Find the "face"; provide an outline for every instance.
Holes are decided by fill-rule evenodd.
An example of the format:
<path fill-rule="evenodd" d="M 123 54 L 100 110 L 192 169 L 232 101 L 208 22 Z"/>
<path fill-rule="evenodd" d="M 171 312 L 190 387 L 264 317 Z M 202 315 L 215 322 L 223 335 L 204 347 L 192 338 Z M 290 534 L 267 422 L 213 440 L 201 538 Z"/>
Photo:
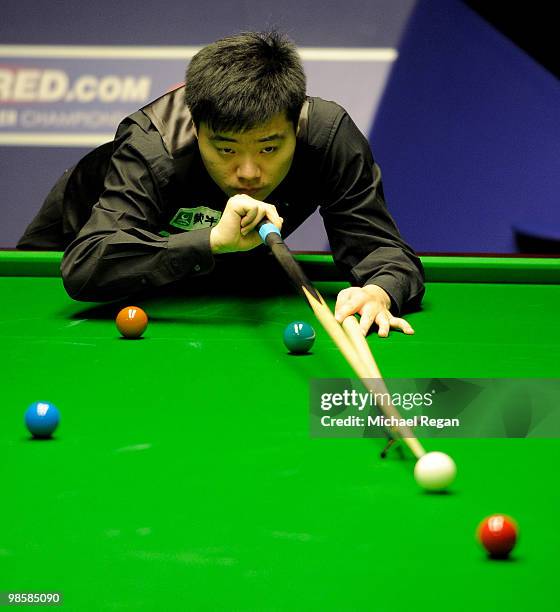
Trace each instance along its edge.
<path fill-rule="evenodd" d="M 265 200 L 268 196 L 282 181 L 290 169 L 296 146 L 296 133 L 293 125 L 282 112 L 273 117 L 270 121 L 244 132 L 214 132 L 204 122 L 200 125 L 197 136 L 202 160 L 210 176 L 228 197 L 241 193 L 245 193 L 258 200 Z"/>

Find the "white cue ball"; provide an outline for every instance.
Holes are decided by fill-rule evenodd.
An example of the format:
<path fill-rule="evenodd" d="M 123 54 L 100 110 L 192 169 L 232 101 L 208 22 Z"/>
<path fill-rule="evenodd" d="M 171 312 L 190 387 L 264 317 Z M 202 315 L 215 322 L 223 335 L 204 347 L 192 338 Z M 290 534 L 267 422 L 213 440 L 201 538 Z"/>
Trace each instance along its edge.
<path fill-rule="evenodd" d="M 456 465 L 452 458 L 448 455 L 438 451 L 425 454 L 416 462 L 414 473 L 415 479 L 419 486 L 428 491 L 441 491 L 446 489 L 454 482 L 457 470 Z"/>

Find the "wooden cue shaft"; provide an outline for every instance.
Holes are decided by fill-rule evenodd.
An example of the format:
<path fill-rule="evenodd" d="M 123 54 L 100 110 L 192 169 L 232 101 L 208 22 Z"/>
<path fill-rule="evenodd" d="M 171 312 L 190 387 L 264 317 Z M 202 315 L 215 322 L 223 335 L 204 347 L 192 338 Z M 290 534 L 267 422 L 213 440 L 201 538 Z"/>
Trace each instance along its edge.
<path fill-rule="evenodd" d="M 351 341 L 345 333 L 325 302 L 319 294 L 320 300 L 311 295 L 305 287 L 301 287 L 316 317 L 330 337 L 335 343 L 359 378 L 363 379 L 367 378 L 368 373 L 366 368 L 358 356 Z"/>
<path fill-rule="evenodd" d="M 280 236 L 279 232 L 269 232 L 263 240 L 267 245 L 298 291 L 304 295 L 317 318 L 357 375 L 368 390 L 371 385 L 367 382 L 371 375 L 371 371 L 360 358 L 353 343 L 338 322 L 320 294 L 307 277 Z M 394 428 L 417 458 L 424 454 L 416 439 L 409 428 Z M 385 416 L 401 418 L 392 404 L 392 411 Z M 266 218 L 259 224 L 258 229 L 267 222 Z"/>
<path fill-rule="evenodd" d="M 390 398 L 390 395 L 380 371 L 371 352 L 369 345 L 362 332 L 356 317 L 352 315 L 345 318 L 342 325 L 366 369 L 368 373 L 366 381 L 362 381 L 371 393 L 381 393 L 383 398 Z M 426 453 L 425 449 L 409 427 L 397 429 L 397 431 L 415 456 L 419 458 Z M 384 402 L 380 408 L 385 415 L 401 419 L 398 411 L 389 399 L 388 402 Z M 392 432 L 396 429 L 392 427 Z"/>
<path fill-rule="evenodd" d="M 319 293 L 319 301 L 303 287 L 303 291 L 318 320 L 345 357 L 360 379 L 365 388 L 372 393 L 389 393 L 376 365 L 372 370 L 362 359 L 353 341 L 345 332 Z M 390 429 L 399 435 L 418 460 L 426 452 L 409 427 L 394 426 Z M 385 416 L 391 418 L 401 419 L 400 414 L 390 401 L 382 403 L 379 407 Z M 381 390 L 375 383 L 377 377 L 381 384 Z M 361 335 L 359 327 L 357 331 Z M 362 334 L 362 340 L 366 342 Z M 370 360 L 373 358 L 370 352 Z"/>

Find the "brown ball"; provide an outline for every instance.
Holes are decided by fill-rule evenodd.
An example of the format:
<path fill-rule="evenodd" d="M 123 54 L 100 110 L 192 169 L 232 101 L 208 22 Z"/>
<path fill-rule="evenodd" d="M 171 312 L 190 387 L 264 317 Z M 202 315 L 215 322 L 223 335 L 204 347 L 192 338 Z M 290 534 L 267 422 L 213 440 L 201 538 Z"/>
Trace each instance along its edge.
<path fill-rule="evenodd" d="M 148 318 L 144 310 L 136 306 L 127 306 L 119 312 L 116 318 L 116 326 L 122 336 L 128 339 L 135 339 L 140 337 L 144 332 L 148 323 Z"/>

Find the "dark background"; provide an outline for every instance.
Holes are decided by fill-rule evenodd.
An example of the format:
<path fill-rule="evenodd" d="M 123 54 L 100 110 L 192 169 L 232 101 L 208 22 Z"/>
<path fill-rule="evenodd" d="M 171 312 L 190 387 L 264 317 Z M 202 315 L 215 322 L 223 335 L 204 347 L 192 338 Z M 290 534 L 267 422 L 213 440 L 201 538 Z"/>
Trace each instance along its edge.
<path fill-rule="evenodd" d="M 387 47 L 397 49 L 399 53 L 367 134 L 383 171 L 388 204 L 405 237 L 421 252 L 469 252 L 510 253 L 522 250 L 540 252 L 557 250 L 560 239 L 560 96 L 558 46 L 552 32 L 552 9 L 543 3 L 514 6 L 510 3 L 452 0 L 368 0 L 328 1 L 190 2 L 101 2 L 78 5 L 67 1 L 46 4 L 23 0 L 4 6 L 0 30 L 0 44 L 95 45 L 199 45 L 244 29 L 264 29 L 273 25 L 286 32 L 300 47 Z M 47 191 L 63 170 L 87 151 L 80 148 L 0 146 L 0 168 L 2 203 L 0 210 L 0 247 L 12 247 L 38 207 Z M 314 219 L 293 246 L 303 250 L 325 244 L 319 219 Z"/>

